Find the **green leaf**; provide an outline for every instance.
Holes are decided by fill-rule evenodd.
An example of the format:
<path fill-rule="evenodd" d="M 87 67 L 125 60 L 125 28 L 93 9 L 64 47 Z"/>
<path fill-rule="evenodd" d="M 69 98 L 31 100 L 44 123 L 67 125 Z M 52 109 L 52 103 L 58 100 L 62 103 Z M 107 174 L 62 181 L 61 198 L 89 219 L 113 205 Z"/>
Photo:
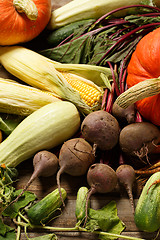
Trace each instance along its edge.
<path fill-rule="evenodd" d="M 140 26 L 151 23 L 155 23 L 160 22 L 160 18 L 159 16 L 152 18 L 144 16 L 140 16 L 132 15 L 130 16 L 126 16 L 125 19 L 126 21 L 136 24 L 138 26 Z"/>
<path fill-rule="evenodd" d="M 15 128 L 22 120 L 24 118 L 21 116 L 19 116 L 11 114 L 5 114 L 1 113 L 0 116 L 0 129 L 8 136 Z"/>
<path fill-rule="evenodd" d="M 125 226 L 123 222 L 121 221 L 117 215 L 116 201 L 112 201 L 111 202 L 101 209 L 97 210 L 91 209 L 90 207 L 88 215 L 88 220 L 86 225 L 86 229 L 90 231 L 101 230 L 105 232 L 117 234 L 119 234 L 124 230 Z M 100 239 L 107 239 L 105 240 L 113 239 L 117 239 L 113 237 L 112 238 L 104 237 L 103 235 L 99 235 Z"/>
<path fill-rule="evenodd" d="M 6 211 L 3 212 L 3 216 L 9 216 L 11 218 L 15 218 L 18 214 L 19 210 L 25 207 L 30 203 L 34 201 L 36 199 L 36 195 L 34 193 L 27 191 L 25 191 L 23 195 L 19 198 L 17 202 L 14 203 L 4 210 Z M 14 197 L 15 198 L 19 195 L 22 190 L 21 189 L 16 191 L 15 190 Z"/>
<path fill-rule="evenodd" d="M 97 35 L 94 40 L 94 47 L 91 53 L 90 52 L 90 57 L 88 63 L 91 64 L 97 65 L 100 61 L 101 63 L 101 59 L 104 55 L 111 47 L 111 46 L 116 42 L 108 38 L 108 30 L 106 31 L 104 31 Z M 107 56 L 108 58 L 108 55 Z"/>
<path fill-rule="evenodd" d="M 136 44 L 146 33 L 147 28 L 143 26 L 145 26 L 148 24 L 159 23 L 160 17 L 155 15 L 154 17 L 150 16 L 140 16 L 140 14 L 145 13 L 152 12 L 151 8 L 140 7 L 135 7 L 127 9 L 126 15 L 123 18 L 115 17 L 113 13 L 113 20 L 112 17 L 112 13 L 108 18 L 99 21 L 98 23 L 94 23 L 84 32 L 79 29 L 72 39 L 67 41 L 61 45 L 57 46 L 56 48 L 48 49 L 41 51 L 41 54 L 46 56 L 56 61 L 63 63 L 80 63 L 94 65 L 105 66 L 108 61 L 115 63 L 121 63 L 125 58 L 125 61 L 129 59 L 135 48 Z M 151 0 L 143 0 L 143 2 L 147 2 L 147 5 L 153 5 Z M 148 32 L 155 28 L 154 24 L 148 28 Z M 131 31 L 135 30 L 134 35 Z M 153 10 L 153 14 L 156 12 Z M 138 27 L 141 26 L 141 29 Z"/>
<path fill-rule="evenodd" d="M 15 240 L 16 238 L 16 236 L 15 229 L 10 227 L 10 226 L 7 225 L 3 223 L 1 217 L 0 219 L 0 240 L 6 240 L 4 239 L 9 240 Z"/>
<path fill-rule="evenodd" d="M 82 36 L 71 41 L 65 44 L 58 47 L 52 48 L 54 49 L 49 49 L 41 51 L 40 53 L 45 56 L 58 62 L 65 63 L 81 63 L 81 59 L 82 57 L 85 58 L 84 53 L 86 51 L 86 47 L 85 49 L 87 43 L 86 40 L 87 40 L 91 37 L 88 35 L 82 35 Z M 82 62 L 84 63 L 85 59 L 84 58 Z"/>
<path fill-rule="evenodd" d="M 4 186 L 5 187 L 0 187 L 0 215 L 1 213 L 11 201 L 14 194 L 13 194 L 15 189 L 15 187 L 14 189 L 11 185 L 10 187 Z"/>
<path fill-rule="evenodd" d="M 37 237 L 31 238 L 27 238 L 30 240 L 57 240 L 57 236 L 54 234 L 48 234 L 46 235 L 45 235 Z"/>
<path fill-rule="evenodd" d="M 0 236 L 0 240 L 16 240 L 16 235 L 15 231 L 11 231 L 7 232 L 5 236 Z"/>
<path fill-rule="evenodd" d="M 153 1 L 151 0 L 142 0 L 141 3 L 142 4 L 147 5 L 154 6 L 153 3 Z"/>
<path fill-rule="evenodd" d="M 3 223 L 1 217 L 0 219 L 0 235 L 3 235 L 4 236 L 7 230 L 7 226 Z"/>
<path fill-rule="evenodd" d="M 13 183 L 13 181 L 17 178 L 18 174 L 18 172 L 16 168 L 14 168 L 6 167 L 4 171 L 3 170 L 4 183 L 6 184 Z M 4 167 L 1 167 L 1 174 L 2 172 L 2 168 Z M 2 178 L 2 175 L 1 176 Z"/>
<path fill-rule="evenodd" d="M 0 214 L 12 200 L 14 195 L 15 189 L 12 185 L 13 184 L 13 180 L 16 178 L 18 173 L 16 169 L 14 168 L 9 168 L 2 165 L 0 167 Z"/>

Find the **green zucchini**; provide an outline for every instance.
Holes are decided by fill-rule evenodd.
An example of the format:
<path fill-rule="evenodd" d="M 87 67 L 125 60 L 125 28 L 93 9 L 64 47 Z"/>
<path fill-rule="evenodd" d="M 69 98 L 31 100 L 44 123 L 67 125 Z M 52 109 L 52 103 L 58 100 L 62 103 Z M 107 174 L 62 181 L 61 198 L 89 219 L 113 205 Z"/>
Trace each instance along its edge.
<path fill-rule="evenodd" d="M 160 184 L 155 184 L 152 186 L 151 185 L 155 181 L 160 179 L 160 172 L 156 172 L 158 173 L 155 173 L 149 178 L 144 187 L 141 194 L 139 199 L 135 210 L 135 214 L 134 218 L 136 226 L 141 230 L 147 232 L 153 232 L 157 231 L 160 227 Z M 150 185 L 152 187 L 150 188 L 149 190 Z"/>
<path fill-rule="evenodd" d="M 59 101 L 57 102 L 51 103 L 44 106 L 34 112 L 25 118 L 12 132 L 0 145 L 0 164 L 4 163 L 9 167 L 15 167 L 21 162 L 30 158 L 37 152 L 41 150 L 53 148 L 61 144 L 66 140 L 70 138 L 76 133 L 79 128 L 80 124 L 80 116 L 78 111 L 74 104 L 70 102 L 64 101 Z"/>
<path fill-rule="evenodd" d="M 88 189 L 87 187 L 83 187 L 79 188 L 79 189 L 77 193 L 76 205 L 75 214 L 78 221 L 81 221 L 85 219 L 86 215 L 86 203 L 87 199 Z M 90 204 L 90 201 L 88 201 L 88 208 Z"/>
<path fill-rule="evenodd" d="M 29 220 L 31 224 L 36 225 L 44 224 L 45 223 L 50 221 L 53 217 L 57 209 L 58 210 L 62 204 L 62 201 L 60 197 L 58 189 L 55 189 L 34 205 L 27 211 L 27 215 Z M 62 196 L 63 200 L 65 200 L 67 196 L 65 189 L 61 188 Z"/>
<path fill-rule="evenodd" d="M 84 26 L 85 29 L 88 25 L 88 27 L 96 20 L 94 19 L 85 19 L 87 20 L 82 20 L 70 23 L 70 24 L 65 25 L 65 26 L 55 30 L 48 34 L 47 38 L 46 36 L 46 40 L 47 44 L 51 47 L 54 47 L 58 45 L 61 42 L 72 34 L 76 31 L 83 26 Z"/>

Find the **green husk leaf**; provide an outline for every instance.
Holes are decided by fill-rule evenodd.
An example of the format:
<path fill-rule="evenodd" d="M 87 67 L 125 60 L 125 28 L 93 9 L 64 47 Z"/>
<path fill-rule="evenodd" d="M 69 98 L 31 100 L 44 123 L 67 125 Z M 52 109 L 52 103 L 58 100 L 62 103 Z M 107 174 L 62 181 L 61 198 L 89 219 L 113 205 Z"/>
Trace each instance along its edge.
<path fill-rule="evenodd" d="M 112 74 L 110 68 L 98 66 L 86 64 L 60 64 L 58 63 L 53 66 L 57 69 L 56 70 L 62 71 L 66 71 L 77 75 L 89 80 L 98 86 L 104 88 L 109 88 L 111 87 L 110 83 L 112 80 Z"/>

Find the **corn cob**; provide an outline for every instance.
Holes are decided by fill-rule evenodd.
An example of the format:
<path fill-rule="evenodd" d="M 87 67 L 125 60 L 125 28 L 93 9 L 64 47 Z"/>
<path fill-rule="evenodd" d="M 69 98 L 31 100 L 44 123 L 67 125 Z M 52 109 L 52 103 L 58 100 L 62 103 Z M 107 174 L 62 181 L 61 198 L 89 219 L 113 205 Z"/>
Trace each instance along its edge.
<path fill-rule="evenodd" d="M 110 68 L 100 66 L 85 64 L 66 64 L 64 63 L 62 64 L 58 62 L 51 60 L 47 58 L 48 61 L 52 61 L 52 62 L 54 65 L 55 69 L 61 72 L 67 72 L 75 74 L 89 80 L 98 86 L 102 88 L 109 88 L 111 91 L 111 86 L 110 82 L 114 81 L 113 80 L 113 76 L 111 71 Z M 116 75 L 116 72 L 113 73 Z"/>
<path fill-rule="evenodd" d="M 29 115 L 30 114 L 41 107 L 52 102 L 61 101 L 61 100 L 54 96 L 52 93 L 43 91 L 26 85 L 21 84 L 17 82 L 7 79 L 0 78 L 0 112 L 14 114 L 25 116 Z"/>
<path fill-rule="evenodd" d="M 79 92 L 80 95 L 83 100 L 87 105 L 91 107 L 98 106 L 101 100 L 102 96 L 101 92 L 95 87 L 94 86 L 89 84 L 85 81 L 84 81 L 82 77 L 77 76 L 74 74 L 65 72 L 61 72 L 63 76 L 71 86 L 74 89 Z"/>
<path fill-rule="evenodd" d="M 4 67 L 9 72 L 26 83 L 37 88 L 52 92 L 58 97 L 64 100 L 69 101 L 73 103 L 78 107 L 81 112 L 87 114 L 93 110 L 101 108 L 101 102 L 103 91 L 102 89 L 92 82 L 84 78 L 81 78 L 82 81 L 85 82 L 99 91 L 99 95 L 97 101 L 93 102 L 91 106 L 86 104 L 87 100 L 84 101 L 81 97 L 80 93 L 71 86 L 67 81 L 68 75 L 61 70 L 61 72 L 55 69 L 55 62 L 53 62 L 47 58 L 35 52 L 20 46 L 13 46 L 11 47 L 0 47 L 0 59 L 1 63 Z M 81 76 L 70 74 L 70 77 L 75 78 L 75 81 L 79 81 Z M 90 71 L 91 75 L 92 73 L 91 69 Z M 101 78 L 100 73 L 99 76 Z"/>

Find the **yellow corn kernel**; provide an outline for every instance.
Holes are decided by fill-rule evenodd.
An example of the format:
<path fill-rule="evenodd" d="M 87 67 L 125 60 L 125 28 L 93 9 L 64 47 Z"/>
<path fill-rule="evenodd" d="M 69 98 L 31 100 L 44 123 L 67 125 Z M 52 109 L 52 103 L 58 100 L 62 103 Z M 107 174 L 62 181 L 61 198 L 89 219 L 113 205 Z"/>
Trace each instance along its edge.
<path fill-rule="evenodd" d="M 102 97 L 102 93 L 93 85 L 93 86 L 89 84 L 83 78 L 71 73 L 65 72 L 61 72 L 61 73 L 65 79 L 71 86 L 71 87 L 79 93 L 82 99 L 89 107 L 93 107 L 97 105 L 100 105 Z"/>

